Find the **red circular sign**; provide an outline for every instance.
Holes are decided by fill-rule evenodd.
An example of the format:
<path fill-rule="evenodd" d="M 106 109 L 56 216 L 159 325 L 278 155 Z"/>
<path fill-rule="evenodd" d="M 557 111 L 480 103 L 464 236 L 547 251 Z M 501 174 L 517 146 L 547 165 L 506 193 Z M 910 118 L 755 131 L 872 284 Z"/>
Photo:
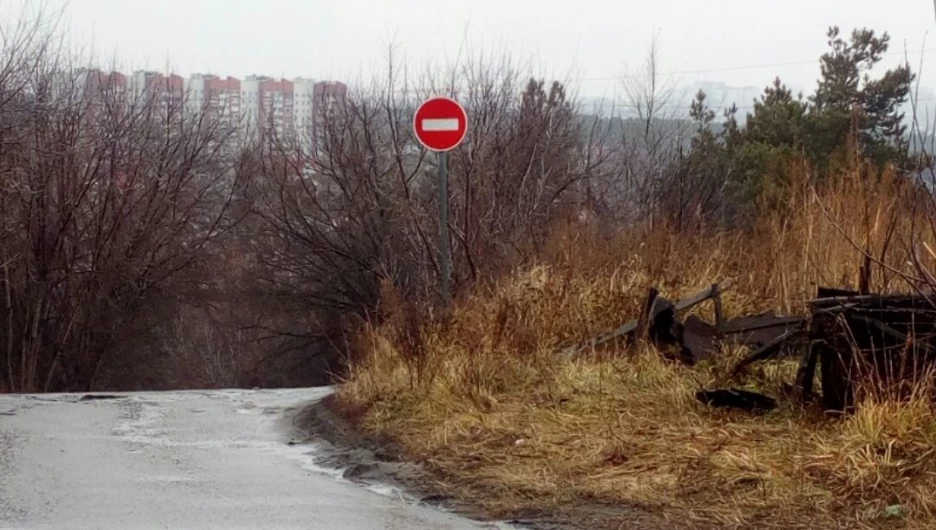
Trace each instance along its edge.
<path fill-rule="evenodd" d="M 424 101 L 415 113 L 413 127 L 418 140 L 427 148 L 434 151 L 448 151 L 453 149 L 463 141 L 467 131 L 467 115 L 463 107 L 452 99 L 444 97 L 437 97 Z"/>

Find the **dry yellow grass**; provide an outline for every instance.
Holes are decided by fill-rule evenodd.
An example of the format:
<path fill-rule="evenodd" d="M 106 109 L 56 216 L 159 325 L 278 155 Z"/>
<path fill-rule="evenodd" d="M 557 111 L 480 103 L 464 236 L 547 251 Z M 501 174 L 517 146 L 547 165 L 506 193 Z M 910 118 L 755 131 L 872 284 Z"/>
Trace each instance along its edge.
<path fill-rule="evenodd" d="M 869 392 L 849 418 L 829 418 L 783 394 L 796 369 L 793 361 L 757 365 L 735 384 L 780 396 L 781 408 L 763 416 L 707 408 L 695 400 L 696 389 L 725 382 L 726 368 L 744 352 L 728 350 L 693 368 L 668 363 L 647 346 L 558 362 L 553 354 L 556 346 L 581 339 L 635 316 L 647 286 L 656 285 L 672 299 L 727 277 L 736 279 L 736 288 L 725 296 L 726 313 L 733 315 L 763 310 L 794 311 L 822 285 L 854 288 L 861 259 L 855 242 L 880 257 L 892 219 L 897 237 L 909 241 L 911 223 L 918 213 L 890 178 L 870 187 L 854 175 L 819 196 L 803 185 L 793 195 L 791 213 L 768 220 L 744 234 L 671 234 L 663 227 L 602 239 L 591 226 L 557 228 L 552 251 L 536 264 L 458 301 L 449 324 L 424 323 L 417 328 L 388 291 L 386 322 L 359 335 L 360 356 L 338 394 L 339 401 L 362 412 L 359 428 L 397 440 L 409 457 L 428 463 L 455 491 L 480 502 L 494 514 L 509 514 L 525 508 L 557 508 L 575 503 L 619 503 L 644 507 L 669 517 L 728 528 L 874 528 L 895 524 L 884 517 L 888 506 L 900 505 L 905 512 L 898 522 L 917 528 L 936 528 L 936 412 L 925 391 L 909 402 L 894 402 Z M 893 269 L 909 272 L 906 246 L 892 243 L 884 259 Z M 874 288 L 889 290 L 906 288 L 880 267 L 875 268 Z M 914 241 L 931 241 L 932 235 L 916 234 Z"/>

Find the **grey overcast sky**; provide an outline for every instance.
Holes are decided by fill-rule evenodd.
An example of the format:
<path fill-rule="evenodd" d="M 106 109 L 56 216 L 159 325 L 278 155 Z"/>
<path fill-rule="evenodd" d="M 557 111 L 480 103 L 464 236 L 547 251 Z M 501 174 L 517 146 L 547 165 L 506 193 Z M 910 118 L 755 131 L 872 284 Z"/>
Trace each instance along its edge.
<path fill-rule="evenodd" d="M 64 9 L 64 22 L 74 43 L 92 47 L 99 56 L 116 57 L 124 69 L 172 67 L 177 73 L 209 72 L 240 77 L 258 72 L 276 76 L 351 79 L 379 70 L 387 43 L 395 40 L 411 65 L 454 58 L 462 45 L 469 51 L 509 50 L 515 57 L 531 60 L 541 72 L 576 77 L 583 94 L 604 95 L 613 90 L 626 65 L 637 66 L 656 31 L 665 71 L 688 72 L 678 76 L 682 82 L 723 81 L 733 85 L 764 86 L 776 75 L 794 85 L 812 89 L 819 67 L 813 62 L 826 48 L 825 29 L 834 24 L 847 31 L 863 25 L 892 35 L 892 52 L 902 52 L 906 46 L 916 67 L 922 45 L 933 50 L 924 56 L 923 84 L 936 87 L 936 34 L 927 35 L 936 25 L 933 0 L 391 0 L 43 0 L 48 9 Z M 23 6 L 23 0 L 1 0 L 9 17 L 10 7 Z M 24 2 L 32 10 L 41 2 Z"/>

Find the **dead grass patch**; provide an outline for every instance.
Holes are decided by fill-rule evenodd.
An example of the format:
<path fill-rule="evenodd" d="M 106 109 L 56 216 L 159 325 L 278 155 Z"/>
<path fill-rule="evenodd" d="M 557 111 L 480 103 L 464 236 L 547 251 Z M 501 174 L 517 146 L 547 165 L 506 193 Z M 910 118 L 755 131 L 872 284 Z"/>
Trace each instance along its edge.
<path fill-rule="evenodd" d="M 430 465 L 453 493 L 478 502 L 496 516 L 532 509 L 556 509 L 576 503 L 617 504 L 645 507 L 675 519 L 728 528 L 878 528 L 906 524 L 916 528 L 936 528 L 932 517 L 936 504 L 936 412 L 926 392 L 905 403 L 869 394 L 850 418 L 831 418 L 783 397 L 796 369 L 794 360 L 752 367 L 736 385 L 780 396 L 781 408 L 763 416 L 708 408 L 695 400 L 697 389 L 723 383 L 727 368 L 745 352 L 728 350 L 692 368 L 669 363 L 647 346 L 601 353 L 571 361 L 558 361 L 552 351 L 558 346 L 618 324 L 639 312 L 640 300 L 649 285 L 657 285 L 666 296 L 674 299 L 729 276 L 736 280 L 736 288 L 724 297 L 729 316 L 767 310 L 794 311 L 822 285 L 853 289 L 862 257 L 846 239 L 860 241 L 879 256 L 886 230 L 875 219 L 898 219 L 898 233 L 907 235 L 914 212 L 898 215 L 900 191 L 892 182 L 872 191 L 847 180 L 820 198 L 802 191 L 794 214 L 770 219 L 744 233 L 671 234 L 664 227 L 626 233 L 613 241 L 590 239 L 588 226 L 560 229 L 542 262 L 460 299 L 448 324 L 427 321 L 418 326 L 418 339 L 398 340 L 393 324 L 369 328 L 358 337 L 360 354 L 337 398 L 364 411 L 358 427 L 398 442 L 408 457 Z M 906 256 L 897 246 L 884 257 L 896 269 L 906 268 Z M 878 269 L 874 285 L 885 290 L 898 288 L 892 277 Z M 419 364 L 405 349 L 419 343 Z"/>

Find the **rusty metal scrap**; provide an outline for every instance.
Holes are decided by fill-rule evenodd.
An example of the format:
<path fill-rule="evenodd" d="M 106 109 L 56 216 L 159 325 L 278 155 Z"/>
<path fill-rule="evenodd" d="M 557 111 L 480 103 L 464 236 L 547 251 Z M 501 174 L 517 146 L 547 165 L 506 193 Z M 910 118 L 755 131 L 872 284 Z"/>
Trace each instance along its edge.
<path fill-rule="evenodd" d="M 629 340 L 633 338 L 643 326 L 646 331 L 656 330 L 656 335 L 662 339 L 666 339 L 666 333 L 677 335 L 681 333 L 678 328 L 682 325 L 677 323 L 672 326 L 666 325 L 676 315 L 712 298 L 720 296 L 720 293 L 730 288 L 732 284 L 731 279 L 719 284 L 715 284 L 675 303 L 658 296 L 658 291 L 654 288 L 650 289 L 643 308 L 643 312 L 640 318 L 628 322 L 610 331 L 582 343 L 566 347 L 558 352 L 561 358 L 570 358 L 583 351 L 609 343 L 617 339 Z"/>
<path fill-rule="evenodd" d="M 716 349 L 719 338 L 719 332 L 717 326 L 712 325 L 695 315 L 690 315 L 683 324 L 681 342 L 694 362 L 707 358 Z"/>
<path fill-rule="evenodd" d="M 731 343 L 753 347 L 761 347 L 773 341 L 779 337 L 803 326 L 804 318 L 799 316 L 789 316 L 772 313 L 765 313 L 756 315 L 738 317 L 729 321 L 725 325 L 725 332 Z"/>
<path fill-rule="evenodd" d="M 817 370 L 822 389 L 821 402 L 824 411 L 849 413 L 854 408 L 856 387 L 860 384 L 870 384 L 876 389 L 889 391 L 894 398 L 913 393 L 915 384 L 936 367 L 936 293 L 901 294 L 897 295 L 868 294 L 831 288 L 818 288 L 816 299 L 806 302 L 810 317 L 796 321 L 795 317 L 778 317 L 770 323 L 786 330 L 756 350 L 734 368 L 733 376 L 749 365 L 773 357 L 778 346 L 795 344 L 803 349 L 795 384 L 803 401 L 811 401 Z"/>
<path fill-rule="evenodd" d="M 770 313 L 743 316 L 728 320 L 722 316 L 720 295 L 727 287 L 727 283 L 720 286 L 716 284 L 676 303 L 667 300 L 654 288 L 649 289 L 639 318 L 582 344 L 564 349 L 560 353 L 567 357 L 618 339 L 632 341 L 639 339 L 647 340 L 669 359 L 691 365 L 717 352 L 720 345 L 746 346 L 751 350 L 748 356 L 733 367 L 731 378 L 735 377 L 752 364 L 778 357 L 784 352 L 801 351 L 795 385 L 804 401 L 812 399 L 815 378 L 818 373 L 822 388 L 822 406 L 829 411 L 848 411 L 853 407 L 857 382 L 869 381 L 881 388 L 908 391 L 925 372 L 936 368 L 936 292 L 905 295 L 878 295 L 823 287 L 817 288 L 817 297 L 805 304 L 809 312 L 808 316 L 785 315 Z M 730 390 L 701 390 L 699 400 L 714 406 L 740 407 L 732 400 L 744 391 Z M 711 299 L 715 306 L 716 321 L 713 325 L 694 314 L 680 321 L 679 313 Z"/>
<path fill-rule="evenodd" d="M 775 399 L 769 396 L 762 394 L 740 389 L 718 389 L 716 390 L 701 390 L 696 393 L 696 399 L 705 404 L 716 407 L 738 409 L 753 412 L 768 412 L 776 408 L 777 404 Z"/>
<path fill-rule="evenodd" d="M 675 303 L 661 296 L 656 288 L 649 289 L 639 317 L 611 331 L 578 345 L 563 349 L 559 354 L 569 357 L 587 349 L 608 343 L 615 339 L 631 340 L 638 339 L 647 339 L 669 358 L 691 365 L 711 355 L 721 343 L 759 348 L 775 342 L 780 337 L 795 338 L 791 332 L 802 329 L 804 321 L 802 317 L 768 314 L 747 316 L 725 321 L 721 309 L 721 293 L 731 287 L 731 280 L 719 284 L 715 284 Z M 717 322 L 713 325 L 694 315 L 688 316 L 684 322 L 679 320 L 679 314 L 709 300 L 713 300 Z"/>
<path fill-rule="evenodd" d="M 820 297 L 807 303 L 811 315 L 809 335 L 812 345 L 805 357 L 799 380 L 805 398 L 811 397 L 813 379 L 818 366 L 823 392 L 821 396 L 825 410 L 848 411 L 853 407 L 856 384 L 860 381 L 874 384 L 877 388 L 906 392 L 928 371 L 936 366 L 936 293 L 923 293 L 908 295 L 862 295 L 855 293 L 838 293 L 828 296 L 830 289 L 819 291 Z"/>

